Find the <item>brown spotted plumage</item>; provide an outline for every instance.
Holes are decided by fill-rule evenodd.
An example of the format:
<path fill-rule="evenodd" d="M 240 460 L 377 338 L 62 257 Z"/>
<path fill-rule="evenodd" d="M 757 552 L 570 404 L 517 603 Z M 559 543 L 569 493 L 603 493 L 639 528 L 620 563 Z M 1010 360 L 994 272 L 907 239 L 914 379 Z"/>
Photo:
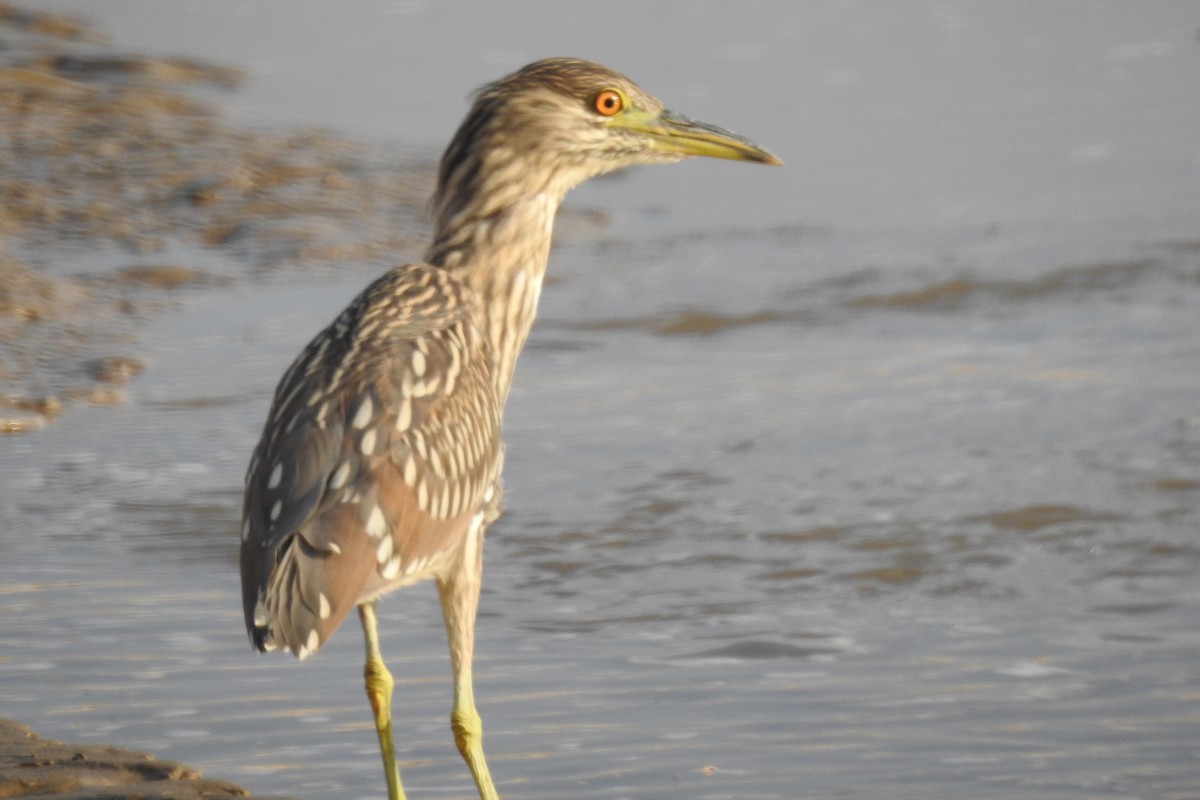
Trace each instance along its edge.
<path fill-rule="evenodd" d="M 555 213 L 566 191 L 589 177 L 633 164 L 669 162 L 692 154 L 778 164 L 772 155 L 735 134 L 673 114 L 619 73 L 586 61 L 547 58 L 484 88 L 442 158 L 434 201 L 436 232 L 425 263 L 395 267 L 366 288 L 300 355 L 281 380 L 247 474 L 242 528 L 241 567 L 245 621 L 253 643 L 259 650 L 284 649 L 302 658 L 316 652 L 357 605 L 367 646 L 366 687 L 375 715 L 391 800 L 404 797 L 392 754 L 390 713 L 391 677 L 379 656 L 373 603 L 380 594 L 427 577 L 437 580 L 455 679 L 452 729 L 483 800 L 497 798 L 483 754 L 471 678 L 474 622 L 480 583 L 482 542 L 486 527 L 500 514 L 501 415 L 516 362 L 536 314 Z"/>
<path fill-rule="evenodd" d="M 500 459 L 499 410 L 489 372 L 493 357 L 472 320 L 472 295 L 446 272 L 424 264 L 398 266 L 371 285 L 309 346 L 283 377 L 247 478 L 242 572 L 248 626 L 259 649 L 282 648 L 302 657 L 316 651 L 353 607 L 390 589 L 433 574 L 454 556 L 475 513 L 493 514 Z"/>

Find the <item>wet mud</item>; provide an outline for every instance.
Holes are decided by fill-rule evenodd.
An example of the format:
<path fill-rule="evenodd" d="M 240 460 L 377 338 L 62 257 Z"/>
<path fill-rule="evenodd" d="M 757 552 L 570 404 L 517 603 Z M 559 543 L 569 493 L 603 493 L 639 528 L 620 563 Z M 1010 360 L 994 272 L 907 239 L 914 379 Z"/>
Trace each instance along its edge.
<path fill-rule="evenodd" d="M 203 777 L 197 770 L 173 761 L 155 759 L 153 755 L 105 745 L 78 745 L 42 738 L 21 723 L 0 718 L 0 798 L 38 797 L 47 800 L 120 800 L 125 797 L 143 800 L 199 800 L 203 798 L 244 797 L 250 793 L 232 782 Z"/>
<path fill-rule="evenodd" d="M 383 158 L 352 142 L 317 131 L 282 134 L 238 130 L 224 123 L 204 93 L 234 91 L 243 77 L 239 70 L 185 59 L 155 59 L 117 52 L 82 21 L 1 5 L 0 10 L 0 154 L 6 166 L 0 175 L 0 433 L 19 433 L 43 427 L 71 403 L 119 404 L 130 372 L 124 369 L 118 380 L 94 364 L 137 361 L 139 333 L 147 318 L 170 307 L 170 292 L 225 285 L 234 280 L 253 280 L 288 267 L 319 268 L 335 262 L 383 263 L 416 248 L 399 230 L 421 233 L 432 168 L 428 159 Z M 165 261 L 160 255 L 179 246 L 221 255 L 203 266 Z"/>
<path fill-rule="evenodd" d="M 971 276 L 961 276 L 935 282 L 927 286 L 884 294 L 867 294 L 851 300 L 851 306 L 857 308 L 886 308 L 916 311 L 942 311 L 959 310 L 970 303 L 990 305 L 1052 299 L 1073 295 L 1086 297 L 1098 292 L 1111 292 L 1130 287 L 1158 272 L 1167 274 L 1169 278 L 1182 282 L 1193 282 L 1200 278 L 1200 273 L 1190 270 L 1172 270 L 1165 263 L 1152 259 L 1137 260 L 1064 267 L 1028 280 L 989 280 Z"/>

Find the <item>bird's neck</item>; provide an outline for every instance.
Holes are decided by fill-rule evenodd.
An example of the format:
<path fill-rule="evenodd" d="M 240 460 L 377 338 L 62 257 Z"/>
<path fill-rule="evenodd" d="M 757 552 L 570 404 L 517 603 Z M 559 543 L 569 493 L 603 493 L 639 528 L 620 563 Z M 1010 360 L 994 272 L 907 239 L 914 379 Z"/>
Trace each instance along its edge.
<path fill-rule="evenodd" d="M 464 209 L 458 213 L 447 207 L 439 208 L 438 229 L 427 255 L 429 263 L 449 270 L 472 289 L 479 301 L 477 324 L 488 339 L 496 360 L 495 385 L 498 399 L 503 403 L 507 397 L 515 364 L 533 323 L 549 254 L 554 218 L 562 196 L 562 192 L 548 191 L 514 199 L 501 207 L 488 209 L 486 215 Z"/>

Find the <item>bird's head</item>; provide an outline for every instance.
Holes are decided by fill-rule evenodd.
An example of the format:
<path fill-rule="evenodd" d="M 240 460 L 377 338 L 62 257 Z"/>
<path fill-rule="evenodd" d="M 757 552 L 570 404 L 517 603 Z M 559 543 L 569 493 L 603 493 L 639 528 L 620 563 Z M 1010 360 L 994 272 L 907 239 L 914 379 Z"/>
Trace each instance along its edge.
<path fill-rule="evenodd" d="M 501 186 L 530 192 L 553 191 L 561 194 L 585 179 L 628 166 L 671 162 L 696 155 L 777 165 L 782 163 L 774 155 L 747 139 L 723 129 L 672 112 L 622 74 L 594 62 L 565 58 L 539 60 L 481 89 L 472 108 L 443 157 L 439 179 L 444 190 L 454 180 L 472 183 L 485 179 L 491 192 L 503 192 Z"/>

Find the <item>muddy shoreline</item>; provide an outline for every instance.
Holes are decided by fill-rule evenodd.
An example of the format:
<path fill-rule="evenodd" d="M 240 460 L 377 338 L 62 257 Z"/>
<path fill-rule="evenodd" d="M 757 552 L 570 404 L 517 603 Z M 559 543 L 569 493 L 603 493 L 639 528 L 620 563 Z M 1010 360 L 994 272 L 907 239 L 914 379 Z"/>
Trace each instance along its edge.
<path fill-rule="evenodd" d="M 112 405 L 124 401 L 127 381 L 141 369 L 140 331 L 148 317 L 170 310 L 179 293 L 269 279 L 283 271 L 323 270 L 334 264 L 388 264 L 420 250 L 403 230 L 424 238 L 424 204 L 433 178 L 431 159 L 374 152 L 352 141 L 319 131 L 273 132 L 239 130 L 225 123 L 213 98 L 236 89 L 243 76 L 237 68 L 183 59 L 151 58 L 119 51 L 83 20 L 43 14 L 0 3 L 0 151 L 7 166 L 0 176 L 0 433 L 20 433 L 42 428 L 73 403 Z"/>
<path fill-rule="evenodd" d="M 202 798 L 245 797 L 251 793 L 232 782 L 205 777 L 195 769 L 173 761 L 159 760 L 152 755 L 107 745 L 78 745 L 42 738 L 20 722 L 0 718 L 0 798 L 37 797 L 49 800 L 124 800 L 190 800 Z"/>

